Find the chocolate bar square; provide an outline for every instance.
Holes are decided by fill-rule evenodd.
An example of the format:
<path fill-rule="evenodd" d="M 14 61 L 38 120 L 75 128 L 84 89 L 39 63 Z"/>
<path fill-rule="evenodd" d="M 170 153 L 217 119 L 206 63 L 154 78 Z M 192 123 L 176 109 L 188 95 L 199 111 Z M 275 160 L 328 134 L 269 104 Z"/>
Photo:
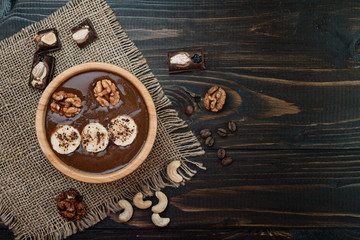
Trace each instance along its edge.
<path fill-rule="evenodd" d="M 29 85 L 37 89 L 44 89 L 51 80 L 52 78 L 54 68 L 55 60 L 53 56 L 48 55 L 38 54 L 36 53 L 34 56 L 29 81 Z"/>
<path fill-rule="evenodd" d="M 77 26 L 71 29 L 73 39 L 80 48 L 83 48 L 93 41 L 97 38 L 97 34 L 90 20 L 89 19 L 85 19 L 84 21 Z"/>
<path fill-rule="evenodd" d="M 51 29 L 46 29 L 38 32 L 34 39 L 36 43 L 36 53 L 45 53 L 50 52 L 61 49 L 61 44 L 58 35 L 58 31 L 54 28 L 49 28 Z"/>
<path fill-rule="evenodd" d="M 191 71 L 196 71 L 205 70 L 204 59 L 202 49 L 195 49 L 191 50 L 187 50 L 169 51 L 168 54 L 168 61 L 169 73 L 173 73 Z"/>

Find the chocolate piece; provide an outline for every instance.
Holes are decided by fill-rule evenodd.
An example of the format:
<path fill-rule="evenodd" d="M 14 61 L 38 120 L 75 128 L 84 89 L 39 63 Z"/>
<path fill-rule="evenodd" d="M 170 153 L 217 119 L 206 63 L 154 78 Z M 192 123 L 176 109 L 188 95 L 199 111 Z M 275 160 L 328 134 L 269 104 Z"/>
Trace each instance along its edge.
<path fill-rule="evenodd" d="M 173 73 L 191 71 L 196 71 L 205 70 L 204 59 L 202 49 L 196 49 L 192 50 L 188 50 L 170 51 L 168 53 L 168 59 L 169 73 Z"/>
<path fill-rule="evenodd" d="M 46 29 L 38 32 L 34 39 L 36 43 L 36 53 L 45 53 L 50 52 L 61 49 L 61 44 L 58 35 L 58 31 L 54 28 L 50 28 L 52 29 Z"/>
<path fill-rule="evenodd" d="M 39 54 L 35 54 L 34 57 L 29 80 L 29 85 L 35 88 L 40 89 L 44 89 L 51 80 L 52 78 L 55 60 L 53 56 Z"/>
<path fill-rule="evenodd" d="M 85 19 L 84 21 L 77 26 L 71 29 L 73 39 L 80 48 L 84 48 L 87 45 L 92 42 L 97 38 L 97 34 L 90 20 L 89 19 Z"/>

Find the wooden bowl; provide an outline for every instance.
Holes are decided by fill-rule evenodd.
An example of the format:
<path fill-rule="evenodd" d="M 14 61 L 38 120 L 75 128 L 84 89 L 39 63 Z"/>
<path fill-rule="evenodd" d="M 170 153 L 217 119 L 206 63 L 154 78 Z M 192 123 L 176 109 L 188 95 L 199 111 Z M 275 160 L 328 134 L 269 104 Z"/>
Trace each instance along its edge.
<path fill-rule="evenodd" d="M 154 103 L 150 94 L 146 88 L 139 79 L 129 72 L 115 65 L 107 63 L 94 62 L 77 65 L 66 70 L 53 79 L 44 91 L 39 101 L 36 113 L 36 131 L 38 140 L 43 153 L 56 169 L 68 176 L 79 181 L 90 183 L 104 183 L 114 181 L 123 178 L 132 172 L 143 163 L 150 152 L 156 137 L 157 123 L 157 117 Z M 124 167 L 113 172 L 104 174 L 98 173 L 88 173 L 76 170 L 63 162 L 54 152 L 47 138 L 45 124 L 45 120 L 47 107 L 52 94 L 61 84 L 75 75 L 90 71 L 106 71 L 121 76 L 135 86 L 144 100 L 149 116 L 149 126 L 147 136 L 144 144 L 142 148 L 134 158 Z"/>

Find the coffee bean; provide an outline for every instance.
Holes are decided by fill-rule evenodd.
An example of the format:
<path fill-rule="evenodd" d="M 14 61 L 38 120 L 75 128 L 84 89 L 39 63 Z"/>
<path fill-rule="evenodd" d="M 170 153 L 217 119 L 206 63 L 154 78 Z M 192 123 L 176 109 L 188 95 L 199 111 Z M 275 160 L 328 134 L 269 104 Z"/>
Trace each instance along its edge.
<path fill-rule="evenodd" d="M 220 128 L 217 130 L 217 134 L 222 137 L 224 137 L 228 134 L 227 133 L 226 129 L 222 128 Z"/>
<path fill-rule="evenodd" d="M 219 159 L 223 159 L 225 157 L 226 153 L 225 149 L 221 148 L 220 149 L 219 148 L 217 152 L 217 156 Z"/>
<path fill-rule="evenodd" d="M 191 116 L 192 115 L 194 111 L 194 107 L 192 105 L 188 105 L 185 110 L 185 113 L 187 116 Z"/>
<path fill-rule="evenodd" d="M 208 138 L 212 134 L 210 129 L 204 129 L 200 131 L 200 136 L 204 139 Z"/>
<path fill-rule="evenodd" d="M 228 124 L 228 128 L 230 132 L 235 132 L 237 129 L 236 123 L 233 121 L 229 121 Z"/>
<path fill-rule="evenodd" d="M 222 158 L 221 164 L 224 166 L 228 166 L 232 163 L 233 159 L 231 157 L 227 157 L 223 159 Z"/>
<path fill-rule="evenodd" d="M 214 145 L 214 141 L 215 142 L 213 137 L 209 136 L 207 139 L 206 137 L 205 144 L 207 147 L 212 147 Z"/>

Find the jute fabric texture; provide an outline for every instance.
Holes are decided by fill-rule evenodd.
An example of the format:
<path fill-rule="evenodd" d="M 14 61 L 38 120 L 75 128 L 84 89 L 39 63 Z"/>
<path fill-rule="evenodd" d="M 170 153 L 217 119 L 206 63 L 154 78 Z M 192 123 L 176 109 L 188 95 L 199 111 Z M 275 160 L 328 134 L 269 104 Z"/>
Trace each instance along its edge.
<path fill-rule="evenodd" d="M 151 72 L 141 53 L 123 31 L 111 9 L 104 0 L 74 0 L 45 19 L 29 26 L 13 36 L 0 42 L 0 72 L 1 76 L 0 99 L 0 180 L 1 184 L 0 201 L 0 218 L 14 233 L 17 239 L 61 239 L 93 225 L 106 217 L 107 211 L 119 211 L 117 201 L 122 198 L 132 199 L 134 194 L 140 191 L 149 196 L 155 190 L 168 186 L 179 186 L 170 181 L 166 174 L 166 165 L 174 160 L 181 160 L 180 172 L 186 181 L 196 173 L 196 168 L 202 168 L 202 164 L 186 159 L 204 153 L 198 141 L 192 132 L 188 131 L 185 122 L 178 117 L 169 100 L 164 93 L 158 81 Z M 58 30 L 62 45 L 62 49 L 51 54 L 56 60 L 54 76 L 75 65 L 95 61 L 112 63 L 128 70 L 140 79 L 148 89 L 154 101 L 158 116 L 158 131 L 154 146 L 148 158 L 136 171 L 121 180 L 105 184 L 87 184 L 72 179 L 57 171 L 44 156 L 38 144 L 35 129 L 35 114 L 37 104 L 42 92 L 28 86 L 28 79 L 35 50 L 33 39 L 38 31 L 54 27 Z M 74 187 L 83 195 L 88 207 L 87 215 L 79 222 L 68 222 L 57 213 L 55 198 L 60 192 Z M 82 50 L 72 41 L 70 29 L 87 18 L 91 19 L 99 38 Z"/>

